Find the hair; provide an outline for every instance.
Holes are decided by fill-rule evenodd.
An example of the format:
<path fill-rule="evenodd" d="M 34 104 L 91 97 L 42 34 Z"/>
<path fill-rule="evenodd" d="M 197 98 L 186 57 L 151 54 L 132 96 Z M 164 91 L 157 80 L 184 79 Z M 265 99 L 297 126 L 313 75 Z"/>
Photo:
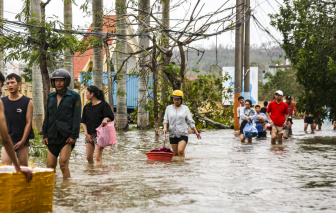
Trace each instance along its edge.
<path fill-rule="evenodd" d="M 243 96 L 242 97 L 241 95 L 239 98 L 238 96 L 238 101 L 245 98 Z"/>
<path fill-rule="evenodd" d="M 8 80 L 14 78 L 18 84 L 19 83 L 21 82 L 21 77 L 18 75 L 14 73 L 10 73 L 12 74 L 7 75 L 6 80 Z"/>
<path fill-rule="evenodd" d="M 268 102 L 266 101 L 264 101 L 264 105 L 265 107 L 268 106 Z"/>
<path fill-rule="evenodd" d="M 2 87 L 4 83 L 5 82 L 5 78 L 3 74 L 2 73 L 1 71 L 0 74 L 0 82 L 2 82 Z"/>
<path fill-rule="evenodd" d="M 106 102 L 105 100 L 104 91 L 95 86 L 91 85 L 93 86 L 89 86 L 87 89 L 87 91 L 89 91 L 91 95 L 93 93 L 96 98 L 104 102 Z"/>
<path fill-rule="evenodd" d="M 255 108 L 259 107 L 260 109 L 260 105 L 256 105 Z"/>
<path fill-rule="evenodd" d="M 248 102 L 250 105 L 251 108 L 252 106 L 252 101 L 248 99 L 244 101 L 246 102 L 244 103 Z"/>

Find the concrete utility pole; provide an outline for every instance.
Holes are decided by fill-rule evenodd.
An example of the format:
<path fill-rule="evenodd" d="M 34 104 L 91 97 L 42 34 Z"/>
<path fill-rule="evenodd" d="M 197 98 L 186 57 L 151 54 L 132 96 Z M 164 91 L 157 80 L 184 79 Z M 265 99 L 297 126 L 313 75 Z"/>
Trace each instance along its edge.
<path fill-rule="evenodd" d="M 245 46 L 244 65 L 244 93 L 250 100 L 250 19 L 248 19 L 245 23 Z M 245 18 L 249 17 L 250 13 L 250 0 L 246 0 L 246 8 L 247 10 L 245 14 Z"/>
<path fill-rule="evenodd" d="M 238 26 L 240 27 L 236 27 L 235 32 L 235 74 L 234 93 L 235 91 L 234 100 L 234 128 L 235 130 L 239 130 L 237 113 L 237 109 L 239 106 L 238 97 L 242 96 L 241 95 L 242 89 L 242 62 L 241 64 L 242 58 L 242 43 L 241 36 L 242 38 L 243 25 Z M 242 22 L 244 4 L 243 6 L 243 0 L 236 0 L 236 22 Z"/>

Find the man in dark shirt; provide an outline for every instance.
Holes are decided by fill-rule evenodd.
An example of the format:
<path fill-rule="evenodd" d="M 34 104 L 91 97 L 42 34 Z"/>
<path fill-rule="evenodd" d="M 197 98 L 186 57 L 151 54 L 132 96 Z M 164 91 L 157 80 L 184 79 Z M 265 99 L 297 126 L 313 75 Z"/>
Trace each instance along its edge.
<path fill-rule="evenodd" d="M 27 181 L 30 181 L 32 178 L 32 172 L 27 168 L 20 168 L 19 164 L 16 158 L 15 153 L 13 146 L 13 144 L 11 138 L 8 133 L 4 111 L 4 107 L 0 98 L 0 130 L 1 142 L 2 146 L 5 150 L 9 158 L 12 162 L 15 168 L 16 172 L 21 172 L 26 175 Z M 5 79 L 2 73 L 0 71 L 0 96 L 2 93 L 1 89 L 5 80 Z M 3 187 L 4 186 L 8 185 L 9 180 L 5 178 L 2 182 Z"/>
<path fill-rule="evenodd" d="M 29 147 L 30 145 L 29 140 L 34 138 L 34 133 L 32 128 L 33 110 L 33 103 L 31 99 L 19 93 L 19 88 L 21 85 L 21 77 L 14 73 L 10 73 L 6 78 L 6 86 L 11 95 L 1 98 L 4 106 L 7 126 L 8 128 L 8 132 L 13 142 L 13 145 L 17 155 L 20 166 L 28 166 L 28 161 Z M 11 165 L 12 163 L 5 149 L 2 147 L 2 164 Z"/>
<path fill-rule="evenodd" d="M 260 110 L 260 112 L 265 114 L 267 110 L 268 103 L 266 100 L 264 103 L 264 108 L 263 106 Z"/>
<path fill-rule="evenodd" d="M 81 117 L 81 100 L 79 95 L 77 92 L 67 89 L 70 84 L 71 78 L 69 72 L 63 69 L 58 69 L 52 74 L 51 81 L 52 86 L 57 90 L 49 94 L 47 102 L 47 108 L 45 113 L 45 117 L 43 125 L 44 144 L 48 145 L 47 166 L 49 168 L 56 168 L 58 155 L 60 155 L 59 164 L 60 162 L 60 168 L 63 174 L 63 178 L 71 178 L 70 172 L 68 167 L 72 149 L 74 148 L 76 140 L 79 136 Z"/>

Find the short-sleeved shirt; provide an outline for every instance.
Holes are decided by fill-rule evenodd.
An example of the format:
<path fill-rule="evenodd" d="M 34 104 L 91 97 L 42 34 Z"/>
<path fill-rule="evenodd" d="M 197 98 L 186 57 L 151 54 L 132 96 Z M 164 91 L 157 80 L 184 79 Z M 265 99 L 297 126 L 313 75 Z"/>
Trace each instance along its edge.
<path fill-rule="evenodd" d="M 102 101 L 98 104 L 94 105 L 91 104 L 93 103 L 89 103 L 84 106 L 82 118 L 81 123 L 85 124 L 87 128 L 88 134 L 92 134 L 96 133 L 96 128 L 98 128 L 101 124 L 104 118 L 110 118 L 112 122 L 114 119 L 114 115 L 111 109 L 111 108 L 107 102 Z"/>
<path fill-rule="evenodd" d="M 285 121 L 285 114 L 287 114 L 289 113 L 288 106 L 287 104 L 281 101 L 279 104 L 275 101 L 272 101 L 269 105 L 267 111 L 269 113 L 271 113 L 271 119 L 274 123 L 275 126 L 279 126 L 279 127 L 283 125 Z"/>
<path fill-rule="evenodd" d="M 260 111 L 262 113 L 266 113 L 267 109 L 267 107 L 262 107 Z"/>
<path fill-rule="evenodd" d="M 292 103 L 288 105 L 287 103 L 288 106 L 289 114 L 290 117 L 292 117 L 293 111 L 296 111 L 297 110 L 296 107 L 295 103 L 291 102 Z"/>

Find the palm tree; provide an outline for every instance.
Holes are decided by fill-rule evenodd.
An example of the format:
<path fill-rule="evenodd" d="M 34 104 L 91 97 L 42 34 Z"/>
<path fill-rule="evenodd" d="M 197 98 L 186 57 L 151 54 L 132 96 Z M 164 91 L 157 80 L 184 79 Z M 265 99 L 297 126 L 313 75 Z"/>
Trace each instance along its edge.
<path fill-rule="evenodd" d="M 33 120 L 33 126 L 40 132 L 42 131 L 43 115 L 43 105 L 42 84 L 42 77 L 39 65 L 38 63 L 34 63 L 32 67 L 32 76 L 33 92 L 32 99 L 34 103 Z M 36 17 L 34 18 L 36 26 L 40 21 L 41 17 L 41 0 L 32 0 L 31 3 L 31 14 L 36 14 Z"/>
<path fill-rule="evenodd" d="M 103 46 L 102 37 L 100 36 L 94 36 L 95 40 L 93 46 L 93 53 L 94 51 L 93 58 L 93 84 L 99 88 L 103 90 Z M 92 0 L 92 17 L 93 27 L 92 25 L 93 32 L 103 32 L 103 0 Z"/>
<path fill-rule="evenodd" d="M 137 124 L 138 128 L 144 128 L 148 127 L 149 123 L 148 113 L 144 106 L 147 104 L 148 92 L 148 69 L 146 66 L 149 62 L 150 58 L 147 52 L 143 52 L 140 56 L 139 61 L 139 65 L 140 69 L 139 73 L 138 96 L 138 111 Z M 147 28 L 145 25 L 149 26 L 150 24 L 150 18 L 148 14 L 150 12 L 150 0 L 139 0 L 139 18 L 146 24 L 139 23 L 138 31 L 144 34 Z M 139 36 L 139 44 L 140 50 L 149 48 L 149 38 L 146 36 Z M 144 11 L 148 12 L 148 13 L 142 12 Z"/>
<path fill-rule="evenodd" d="M 71 54 L 70 48 L 66 47 L 65 50 L 65 55 L 67 55 L 64 58 L 65 65 L 64 63 L 64 68 L 70 72 L 71 78 L 72 80 L 70 84 L 69 89 L 74 89 L 74 74 L 73 61 L 73 57 L 71 57 L 72 53 Z M 71 30 L 72 28 L 72 1 L 70 0 L 64 0 L 64 21 L 65 29 L 67 29 Z"/>
<path fill-rule="evenodd" d="M 118 78 L 117 85 L 117 101 L 116 124 L 116 129 L 128 129 L 127 108 L 127 103 L 126 82 L 126 75 L 127 69 L 123 66 L 123 62 L 126 58 L 126 54 L 124 54 L 127 50 L 127 44 L 124 40 L 126 39 L 125 36 L 117 36 L 116 41 L 116 60 L 117 80 Z M 126 34 L 127 30 L 126 29 L 126 17 L 125 19 L 126 11 L 126 0 L 116 0 L 116 33 L 121 34 Z"/>

